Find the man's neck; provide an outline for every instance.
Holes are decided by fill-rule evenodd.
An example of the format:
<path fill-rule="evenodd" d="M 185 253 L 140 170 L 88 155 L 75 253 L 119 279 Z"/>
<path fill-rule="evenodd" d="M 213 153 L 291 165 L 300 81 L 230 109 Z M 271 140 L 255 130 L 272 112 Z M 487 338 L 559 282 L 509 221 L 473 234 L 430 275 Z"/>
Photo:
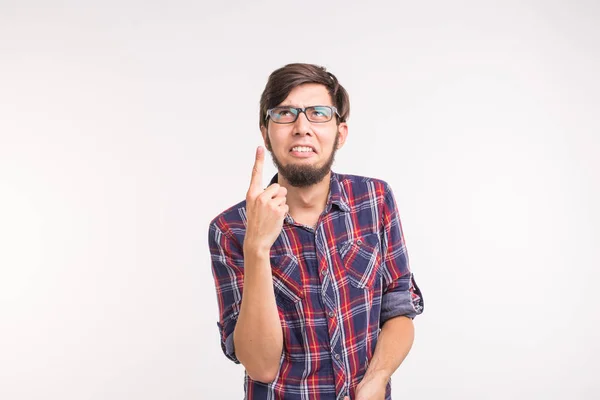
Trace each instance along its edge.
<path fill-rule="evenodd" d="M 287 188 L 287 203 L 289 207 L 289 213 L 293 216 L 296 214 L 301 214 L 315 212 L 320 214 L 325 208 L 328 198 L 330 188 L 331 170 L 319 183 L 306 187 L 299 188 L 290 185 L 280 173 L 278 176 L 278 183 Z"/>

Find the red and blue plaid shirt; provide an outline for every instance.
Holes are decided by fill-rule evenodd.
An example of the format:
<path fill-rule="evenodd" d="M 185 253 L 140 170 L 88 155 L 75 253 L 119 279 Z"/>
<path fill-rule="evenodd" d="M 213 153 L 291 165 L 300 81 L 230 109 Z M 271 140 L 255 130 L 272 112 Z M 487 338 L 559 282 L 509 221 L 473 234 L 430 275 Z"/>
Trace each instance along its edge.
<path fill-rule="evenodd" d="M 380 330 L 384 322 L 393 317 L 402 315 L 413 318 L 423 311 L 423 298 L 411 272 L 397 206 L 390 186 L 383 180 L 331 172 L 329 198 L 315 228 L 295 223 L 289 214 L 285 217 L 282 231 L 270 250 L 274 290 L 283 333 L 283 347 L 277 379 L 268 384 L 253 380 L 245 373 L 245 392 L 247 400 L 278 399 L 342 399 L 346 395 L 354 399 L 355 388 L 364 375 L 374 352 Z M 244 266 L 243 246 L 246 224 L 246 210 L 244 201 L 224 211 L 210 222 L 209 245 L 218 301 L 221 345 L 226 356 L 238 364 L 232 340 L 242 299 Z M 391 399 L 391 386 L 388 382 L 385 399 Z M 277 182 L 276 174 L 271 183 Z"/>

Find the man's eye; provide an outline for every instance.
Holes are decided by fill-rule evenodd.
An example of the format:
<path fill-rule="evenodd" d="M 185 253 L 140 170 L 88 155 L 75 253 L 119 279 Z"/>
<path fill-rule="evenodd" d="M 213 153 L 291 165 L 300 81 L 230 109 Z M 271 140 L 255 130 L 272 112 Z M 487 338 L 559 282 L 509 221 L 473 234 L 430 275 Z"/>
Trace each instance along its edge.
<path fill-rule="evenodd" d="M 317 108 L 312 109 L 310 115 L 312 119 L 321 120 L 326 120 L 330 118 L 330 110 L 326 108 L 321 107 L 317 107 Z"/>

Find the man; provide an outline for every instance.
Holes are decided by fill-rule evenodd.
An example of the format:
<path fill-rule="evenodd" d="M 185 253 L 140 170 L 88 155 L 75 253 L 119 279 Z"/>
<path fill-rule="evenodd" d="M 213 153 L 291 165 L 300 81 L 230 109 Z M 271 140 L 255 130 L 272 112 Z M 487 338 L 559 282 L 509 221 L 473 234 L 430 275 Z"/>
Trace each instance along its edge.
<path fill-rule="evenodd" d="M 262 180 L 264 149 L 258 148 L 246 200 L 226 210 L 210 222 L 209 244 L 218 299 L 221 345 L 226 356 L 246 368 L 245 387 L 246 399 L 301 399 L 376 400 L 391 399 L 390 377 L 410 351 L 414 337 L 413 318 L 424 310 L 422 297 L 410 271 L 400 220 L 391 188 L 383 180 L 334 173 L 331 169 L 336 151 L 344 145 L 348 134 L 349 97 L 334 75 L 320 67 L 308 64 L 289 64 L 271 73 L 261 98 L 259 123 L 263 139 L 278 171 L 265 190 Z"/>

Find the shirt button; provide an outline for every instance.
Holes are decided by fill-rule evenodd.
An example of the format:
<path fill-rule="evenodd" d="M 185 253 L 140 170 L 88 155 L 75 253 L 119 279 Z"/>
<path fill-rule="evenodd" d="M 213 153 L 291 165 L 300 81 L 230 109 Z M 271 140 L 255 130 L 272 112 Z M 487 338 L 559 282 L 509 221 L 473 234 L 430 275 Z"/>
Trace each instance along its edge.
<path fill-rule="evenodd" d="M 328 314 L 330 318 L 333 318 L 335 315 L 333 311 L 330 311 Z"/>
<path fill-rule="evenodd" d="M 360 239 L 357 240 L 357 245 L 359 245 L 359 246 L 363 244 L 363 241 Z"/>
<path fill-rule="evenodd" d="M 327 275 L 327 269 L 324 269 L 320 272 L 322 272 L 322 275 L 325 275 L 323 276 Z"/>
<path fill-rule="evenodd" d="M 340 360 L 340 355 L 339 354 L 335 354 L 334 357 L 336 360 Z"/>

